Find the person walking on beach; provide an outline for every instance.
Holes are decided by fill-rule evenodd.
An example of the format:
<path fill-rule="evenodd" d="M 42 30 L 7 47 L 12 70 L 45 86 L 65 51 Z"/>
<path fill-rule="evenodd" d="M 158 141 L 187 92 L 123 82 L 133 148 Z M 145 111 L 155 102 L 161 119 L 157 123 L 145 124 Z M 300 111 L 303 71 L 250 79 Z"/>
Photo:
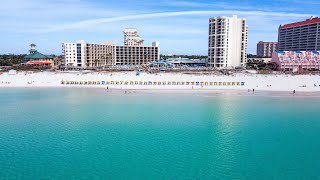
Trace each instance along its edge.
<path fill-rule="evenodd" d="M 109 89 L 107 85 L 107 91 L 108 93 L 108 89 Z"/>
<path fill-rule="evenodd" d="M 293 94 L 297 93 L 295 92 L 297 91 L 293 90 Z"/>
<path fill-rule="evenodd" d="M 253 91 L 254 94 L 255 89 L 251 90 Z"/>

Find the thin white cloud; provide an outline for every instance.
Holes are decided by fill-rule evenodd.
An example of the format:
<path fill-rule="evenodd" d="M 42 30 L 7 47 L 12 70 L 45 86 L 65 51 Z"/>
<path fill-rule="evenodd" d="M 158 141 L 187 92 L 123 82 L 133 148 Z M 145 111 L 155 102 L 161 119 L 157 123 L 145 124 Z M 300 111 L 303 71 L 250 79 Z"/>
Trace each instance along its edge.
<path fill-rule="evenodd" d="M 147 14 L 131 15 L 115 17 L 107 18 L 100 18 L 88 20 L 80 21 L 74 23 L 62 24 L 53 26 L 39 30 L 42 32 L 52 32 L 65 30 L 82 28 L 99 25 L 100 24 L 115 22 L 124 21 L 136 20 L 145 19 L 171 17 L 181 16 L 200 15 L 209 15 L 213 16 L 218 15 L 229 15 L 234 14 L 240 16 L 265 16 L 284 17 L 305 18 L 313 15 L 311 14 L 286 13 L 284 12 L 276 12 L 254 11 L 180 11 L 178 12 L 169 12 L 155 13 Z"/>

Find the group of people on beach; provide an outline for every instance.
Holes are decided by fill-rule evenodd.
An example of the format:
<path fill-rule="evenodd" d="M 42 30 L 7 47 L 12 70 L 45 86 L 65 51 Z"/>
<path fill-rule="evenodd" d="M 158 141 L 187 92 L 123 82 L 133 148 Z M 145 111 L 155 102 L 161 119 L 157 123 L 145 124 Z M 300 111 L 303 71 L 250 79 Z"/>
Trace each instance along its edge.
<path fill-rule="evenodd" d="M 253 94 L 255 91 L 255 89 L 252 89 Z M 250 89 L 248 89 L 248 92 L 250 92 Z"/>

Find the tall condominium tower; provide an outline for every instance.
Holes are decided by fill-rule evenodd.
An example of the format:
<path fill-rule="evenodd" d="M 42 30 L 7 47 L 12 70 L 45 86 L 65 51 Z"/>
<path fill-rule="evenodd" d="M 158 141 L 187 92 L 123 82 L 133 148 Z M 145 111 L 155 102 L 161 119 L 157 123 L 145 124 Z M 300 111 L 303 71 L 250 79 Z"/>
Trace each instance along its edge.
<path fill-rule="evenodd" d="M 288 24 L 282 25 L 280 25 L 278 33 L 278 36 L 279 50 L 284 51 L 319 51 L 320 49 L 320 18 L 316 17 L 312 17 L 304 21 L 296 22 Z"/>
<path fill-rule="evenodd" d="M 238 19 L 235 15 L 232 17 L 217 17 L 209 19 L 209 31 L 208 54 L 208 65 L 211 67 L 215 67 L 219 68 L 224 67 L 237 67 L 242 66 L 246 63 L 247 57 L 247 51 L 248 31 L 248 27 L 245 19 Z"/>
<path fill-rule="evenodd" d="M 124 35 L 124 46 L 143 46 L 143 44 L 144 40 L 139 36 L 138 31 L 136 28 L 127 28 L 123 31 Z"/>
<path fill-rule="evenodd" d="M 277 50 L 278 43 L 276 42 L 269 42 L 259 41 L 257 44 L 257 56 L 262 57 L 271 57 L 273 52 Z"/>

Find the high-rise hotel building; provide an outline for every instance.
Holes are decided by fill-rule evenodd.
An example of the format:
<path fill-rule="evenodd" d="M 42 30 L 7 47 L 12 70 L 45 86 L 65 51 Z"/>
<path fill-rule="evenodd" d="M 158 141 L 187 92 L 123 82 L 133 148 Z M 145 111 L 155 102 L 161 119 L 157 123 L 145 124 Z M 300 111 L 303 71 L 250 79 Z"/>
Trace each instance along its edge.
<path fill-rule="evenodd" d="M 209 19 L 209 30 L 208 53 L 208 65 L 211 67 L 215 67 L 219 68 L 224 67 L 237 67 L 242 66 L 246 63 L 247 59 L 247 53 L 248 31 L 248 27 L 245 19 L 238 19 L 235 15 L 232 17 L 217 17 Z"/>
<path fill-rule="evenodd" d="M 320 49 L 320 18 L 316 17 L 312 17 L 303 21 L 291 23 L 290 24 L 280 25 L 278 35 L 279 50 L 282 51 L 319 51 Z"/>
<path fill-rule="evenodd" d="M 143 40 L 139 37 L 136 29 L 129 28 L 124 30 L 125 37 L 124 39 L 125 45 L 123 46 L 116 45 L 116 41 L 110 40 L 104 42 L 99 44 L 88 43 L 83 40 L 80 40 L 73 43 L 63 43 L 62 46 L 63 53 L 65 56 L 65 66 L 90 67 L 94 67 L 116 65 L 137 65 L 146 64 L 149 62 L 155 61 L 160 59 L 159 42 L 153 42 L 151 46 L 143 46 Z"/>
<path fill-rule="evenodd" d="M 278 43 L 276 42 L 269 42 L 259 41 L 257 44 L 257 56 L 262 57 L 271 57 L 273 52 L 277 50 Z"/>
<path fill-rule="evenodd" d="M 124 45 L 127 46 L 143 46 L 143 44 L 144 40 L 139 36 L 138 31 L 136 28 L 127 28 L 123 31 L 124 35 Z"/>

